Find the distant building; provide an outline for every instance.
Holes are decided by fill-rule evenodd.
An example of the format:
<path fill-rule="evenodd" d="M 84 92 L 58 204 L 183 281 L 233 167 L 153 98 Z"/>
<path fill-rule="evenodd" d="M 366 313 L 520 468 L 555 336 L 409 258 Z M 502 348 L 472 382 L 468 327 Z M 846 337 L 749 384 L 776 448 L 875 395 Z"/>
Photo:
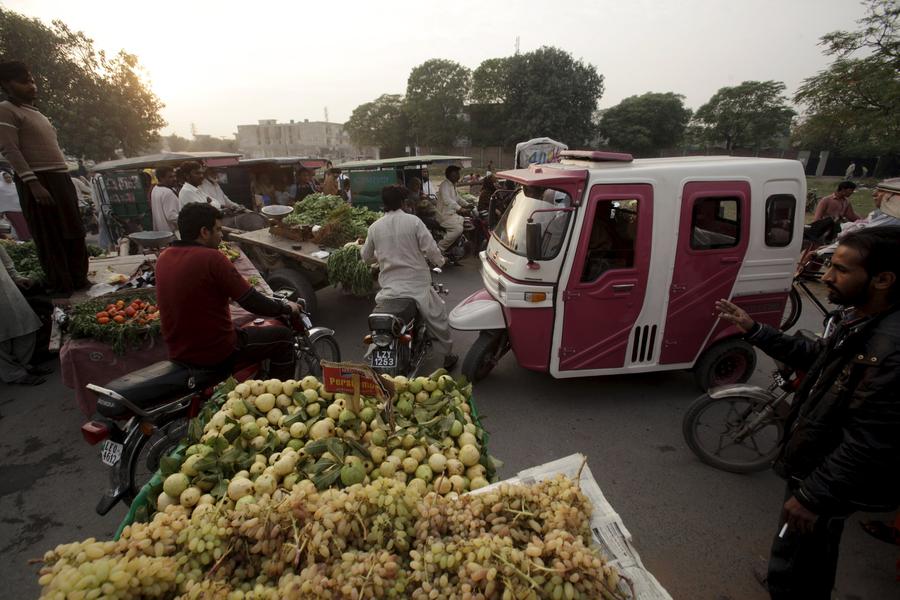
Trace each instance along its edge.
<path fill-rule="evenodd" d="M 312 156 L 328 158 L 336 161 L 377 157 L 376 148 L 360 148 L 352 145 L 349 134 L 343 129 L 343 124 L 319 121 L 312 121 L 278 123 L 273 119 L 260 120 L 254 125 L 238 125 L 237 138 L 238 151 L 246 158 L 259 158 L 289 156 Z"/>

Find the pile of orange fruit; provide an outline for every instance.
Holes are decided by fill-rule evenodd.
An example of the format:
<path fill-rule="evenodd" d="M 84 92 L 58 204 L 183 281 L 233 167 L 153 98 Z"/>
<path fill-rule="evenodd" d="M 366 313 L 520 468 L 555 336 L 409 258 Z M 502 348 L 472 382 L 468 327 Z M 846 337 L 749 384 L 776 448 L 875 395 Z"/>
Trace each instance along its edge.
<path fill-rule="evenodd" d="M 98 324 L 104 325 L 112 323 L 112 324 L 145 326 L 159 319 L 159 312 L 157 306 L 144 300 L 136 299 L 129 303 L 124 300 L 119 300 L 114 303 L 108 304 L 104 310 L 96 313 L 96 320 Z"/>

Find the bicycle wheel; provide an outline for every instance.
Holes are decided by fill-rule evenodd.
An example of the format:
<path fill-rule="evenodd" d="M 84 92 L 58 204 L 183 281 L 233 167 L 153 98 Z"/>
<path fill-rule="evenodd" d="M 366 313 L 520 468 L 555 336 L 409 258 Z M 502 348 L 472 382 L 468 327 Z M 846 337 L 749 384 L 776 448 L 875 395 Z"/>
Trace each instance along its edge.
<path fill-rule="evenodd" d="M 324 360 L 334 362 L 339 362 L 341 358 L 339 346 L 333 336 L 327 335 L 317 339 L 311 346 L 310 351 L 299 350 L 296 358 L 295 367 L 294 379 L 299 380 L 306 376 L 311 375 L 315 377 L 321 377 L 321 368 L 320 361 Z"/>
<path fill-rule="evenodd" d="M 784 426 L 782 420 L 775 416 L 768 418 L 751 431 L 738 435 L 761 411 L 765 404 L 753 398 L 738 396 L 714 398 L 705 393 L 690 406 L 683 420 L 683 433 L 686 443 L 701 461 L 718 469 L 734 473 L 749 473 L 765 470 L 777 456 Z"/>
<path fill-rule="evenodd" d="M 802 310 L 802 299 L 799 292 L 793 284 L 785 306 L 782 321 L 779 328 L 782 332 L 790 329 L 796 324 L 800 317 Z"/>

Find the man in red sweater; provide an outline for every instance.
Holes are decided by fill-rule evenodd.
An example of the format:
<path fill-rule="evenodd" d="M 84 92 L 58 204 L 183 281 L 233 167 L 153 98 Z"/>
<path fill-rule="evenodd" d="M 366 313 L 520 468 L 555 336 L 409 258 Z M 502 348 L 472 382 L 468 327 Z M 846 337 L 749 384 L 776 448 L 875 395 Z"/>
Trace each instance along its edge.
<path fill-rule="evenodd" d="M 193 366 L 230 368 L 239 363 L 270 360 L 269 376 L 287 380 L 294 376 L 293 332 L 287 327 L 256 327 L 239 329 L 232 324 L 229 303 L 234 300 L 250 313 L 271 317 L 299 312 L 299 306 L 291 302 L 265 296 L 256 291 L 217 248 L 222 239 L 221 212 L 213 206 L 203 203 L 190 203 L 181 210 L 178 217 L 178 227 L 181 238 L 160 254 L 156 267 L 157 301 L 161 316 L 161 329 L 171 360 Z"/>

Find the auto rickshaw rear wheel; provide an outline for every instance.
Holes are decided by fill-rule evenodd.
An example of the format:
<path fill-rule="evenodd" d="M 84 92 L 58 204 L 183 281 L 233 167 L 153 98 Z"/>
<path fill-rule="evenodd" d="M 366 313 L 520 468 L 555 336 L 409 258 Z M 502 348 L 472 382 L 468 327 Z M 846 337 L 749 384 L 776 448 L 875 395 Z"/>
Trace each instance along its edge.
<path fill-rule="evenodd" d="M 465 356 L 461 369 L 462 373 L 471 382 L 477 382 L 488 375 L 509 348 L 508 335 L 504 329 L 499 331 L 482 331 Z"/>
<path fill-rule="evenodd" d="M 720 342 L 707 349 L 696 363 L 694 367 L 695 382 L 703 391 L 720 386 L 746 382 L 753 373 L 756 363 L 756 354 L 752 345 L 740 339 L 732 338 Z"/>

